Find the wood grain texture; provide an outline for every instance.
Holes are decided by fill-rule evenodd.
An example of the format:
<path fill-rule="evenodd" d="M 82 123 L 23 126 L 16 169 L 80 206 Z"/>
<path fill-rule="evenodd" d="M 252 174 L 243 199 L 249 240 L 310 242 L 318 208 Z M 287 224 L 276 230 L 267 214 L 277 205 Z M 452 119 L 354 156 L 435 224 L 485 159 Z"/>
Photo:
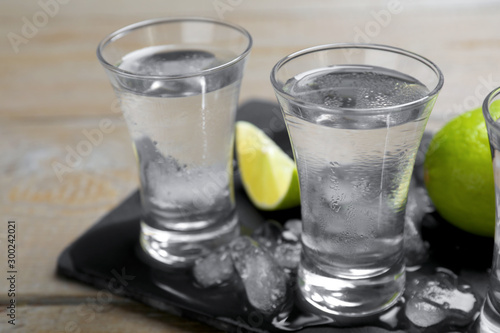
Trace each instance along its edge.
<path fill-rule="evenodd" d="M 4 157 L 0 165 L 0 172 L 3 176 L 0 180 L 1 195 L 0 208 L 2 218 L 15 220 L 17 225 L 17 261 L 20 266 L 18 286 L 23 298 L 30 299 L 37 297 L 68 296 L 81 296 L 93 293 L 92 289 L 70 282 L 55 278 L 55 266 L 58 255 L 68 244 L 86 230 L 99 218 L 127 196 L 138 184 L 134 158 L 127 129 L 123 123 L 115 120 L 115 126 L 112 132 L 104 134 L 100 144 L 92 145 L 92 149 L 88 156 L 81 156 L 81 163 L 66 163 L 68 151 L 75 150 L 81 142 L 88 140 L 82 131 L 90 131 L 97 128 L 98 122 L 84 119 L 72 121 L 42 121 L 17 123 L 8 129 L 0 148 Z M 5 245 L 6 231 L 5 220 L 0 222 L 0 240 L 3 254 Z M 53 168 L 53 163 L 60 163 L 69 168 L 61 173 L 59 179 Z M 1 272 L 5 272 L 6 259 L 0 261 Z M 0 303 L 7 295 L 0 293 Z"/>
<path fill-rule="evenodd" d="M 171 333 L 190 332 L 220 332 L 204 324 L 193 321 L 180 320 L 177 316 L 158 311 L 136 303 L 124 301 L 108 303 L 92 303 L 84 298 L 74 303 L 59 305 L 23 305 L 17 308 L 19 319 L 14 329 L 2 320 L 0 324 L 0 332 L 10 332 L 65 333 L 89 332 L 102 333 L 154 333 L 167 332 Z"/>
<path fill-rule="evenodd" d="M 126 126 L 116 110 L 113 91 L 95 55 L 96 46 L 105 35 L 128 24 L 149 18 L 171 16 L 199 16 L 221 18 L 245 26 L 253 36 L 254 45 L 246 70 L 241 91 L 241 101 L 251 98 L 275 99 L 268 77 L 272 66 L 285 55 L 309 46 L 340 42 L 369 42 L 393 45 L 416 52 L 434 61 L 444 72 L 445 84 L 427 127 L 435 131 L 448 119 L 480 104 L 487 92 L 500 84 L 500 45 L 499 30 L 500 2 L 490 0 L 466 1 L 360 0 L 356 1 L 246 0 L 188 0 L 108 1 L 86 0 L 5 0 L 0 2 L 0 214 L 0 304 L 7 302 L 4 258 L 6 237 L 5 220 L 17 220 L 19 278 L 18 283 L 20 306 L 18 332 L 64 332 L 68 322 L 75 321 L 82 332 L 161 332 L 214 331 L 208 327 L 156 311 L 125 300 L 116 300 L 112 310 L 100 313 L 87 323 L 76 311 L 82 301 L 96 293 L 94 289 L 56 277 L 54 272 L 57 257 L 61 250 L 137 187 L 137 171 Z M 86 133 L 94 133 L 102 121 L 111 123 L 114 129 L 89 146 Z M 0 311 L 0 332 L 12 329 L 6 323 L 3 305 Z M 388 16 L 389 3 L 400 3 L 401 10 Z M 69 152 L 88 147 L 88 152 L 79 159 Z M 45 21 L 41 3 L 53 5 Z M 12 41 L 14 34 L 25 39 L 17 46 Z M 30 32 L 26 22 L 38 23 Z M 70 169 L 57 169 L 54 165 L 63 165 Z"/>
<path fill-rule="evenodd" d="M 275 1 L 271 2 L 243 0 L 232 2 L 241 4 L 219 12 L 214 4 L 227 0 L 205 1 L 152 1 L 136 3 L 129 1 L 125 3 L 72 0 L 60 7 L 58 12 L 25 44 L 19 44 L 17 54 L 8 39 L 2 38 L 0 56 L 3 74 L 0 78 L 0 99 L 2 103 L 1 115 L 11 118 L 65 116 L 98 116 L 111 114 L 112 90 L 95 56 L 95 49 L 99 41 L 108 33 L 127 24 L 152 17 L 185 15 L 215 17 L 221 16 L 248 29 L 254 38 L 254 46 L 242 85 L 241 100 L 258 97 L 275 100 L 269 80 L 269 72 L 276 61 L 293 51 L 319 44 L 356 41 L 388 44 L 404 48 L 426 56 L 440 66 L 447 79 L 430 122 L 441 122 L 479 103 L 489 87 L 481 90 L 482 78 L 500 86 L 500 66 L 497 60 L 500 53 L 500 42 L 497 36 L 500 3 L 484 0 L 434 5 L 429 2 L 400 1 L 400 12 L 383 17 L 383 12 L 388 13 L 388 1 L 379 0 L 371 2 L 313 1 L 306 4 L 300 1 Z M 27 1 L 20 5 L 11 0 L 0 3 L 0 33 L 5 36 L 10 32 L 22 35 L 25 17 L 29 22 L 41 9 L 36 1 Z M 31 93 L 26 99 L 26 91 Z"/>

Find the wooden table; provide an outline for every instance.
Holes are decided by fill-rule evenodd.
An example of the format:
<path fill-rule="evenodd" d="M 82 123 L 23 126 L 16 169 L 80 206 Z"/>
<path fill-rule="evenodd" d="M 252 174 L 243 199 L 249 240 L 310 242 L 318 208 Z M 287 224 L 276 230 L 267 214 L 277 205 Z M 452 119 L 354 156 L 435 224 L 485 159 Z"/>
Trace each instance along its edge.
<path fill-rule="evenodd" d="M 291 52 L 314 45 L 339 42 L 368 42 L 394 45 L 423 55 L 437 63 L 444 73 L 445 83 L 428 126 L 436 130 L 449 118 L 480 105 L 487 92 L 500 85 L 500 2 L 492 0 L 397 1 L 365 0 L 352 1 L 248 0 L 152 0 L 146 1 L 48 0 L 3 0 L 0 4 L 0 174 L 0 332 L 16 329 L 20 332 L 163 332 L 214 331 L 209 327 L 160 312 L 115 296 L 101 308 L 92 307 L 99 291 L 55 276 L 56 260 L 59 252 L 138 186 L 136 167 L 126 126 L 116 109 L 113 92 L 95 54 L 96 45 L 105 35 L 125 25 L 153 17 L 186 15 L 221 18 L 246 26 L 255 40 L 242 87 L 241 101 L 253 98 L 275 100 L 269 80 L 269 72 L 275 62 Z M 6 306 L 10 300 L 7 268 L 8 220 L 15 221 L 16 229 L 16 326 L 8 323 Z M 79 160 L 69 155 L 86 139 L 85 133 L 97 129 L 102 121 L 111 123 L 111 129 Z M 71 166 L 62 173 L 54 170 L 55 162 Z"/>

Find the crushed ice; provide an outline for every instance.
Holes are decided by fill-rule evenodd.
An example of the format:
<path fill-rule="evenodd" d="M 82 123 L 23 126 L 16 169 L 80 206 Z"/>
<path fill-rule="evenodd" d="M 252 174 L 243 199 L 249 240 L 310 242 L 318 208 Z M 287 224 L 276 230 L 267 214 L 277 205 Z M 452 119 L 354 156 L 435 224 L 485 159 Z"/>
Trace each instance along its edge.
<path fill-rule="evenodd" d="M 422 239 L 421 230 L 422 222 L 424 215 L 433 211 L 434 211 L 434 207 L 427 193 L 427 190 L 422 186 L 417 185 L 418 182 L 413 178 L 410 184 L 406 208 L 405 221 L 405 231 L 404 235 L 405 245 L 405 260 L 408 267 L 419 265 L 425 262 L 428 257 L 429 244 Z"/>
<path fill-rule="evenodd" d="M 244 236 L 234 239 L 229 246 L 223 246 L 207 256 L 196 261 L 193 270 L 193 275 L 198 285 L 205 288 L 221 285 L 237 275 L 243 284 L 250 304 L 264 314 L 272 314 L 279 310 L 286 300 L 287 294 L 287 280 L 297 269 L 300 259 L 301 248 L 300 237 L 302 226 L 300 220 L 295 219 L 289 221 L 283 226 L 275 221 L 268 221 L 255 230 L 251 237 Z"/>
<path fill-rule="evenodd" d="M 465 325 L 471 322 L 479 309 L 480 303 L 470 286 L 461 282 L 456 275 L 445 269 L 441 269 L 435 275 L 428 277 L 417 278 L 409 282 L 407 286 L 407 294 L 410 296 L 406 303 L 405 312 L 406 317 L 414 324 L 420 327 L 427 327 L 439 324 Z"/>
<path fill-rule="evenodd" d="M 229 280 L 234 274 L 234 267 L 228 246 L 223 246 L 203 258 L 197 260 L 193 268 L 193 274 L 197 283 L 204 288 L 216 286 L 220 285 Z"/>
<path fill-rule="evenodd" d="M 236 239 L 231 243 L 231 254 L 235 268 L 243 283 L 250 304 L 265 314 L 272 314 L 276 312 L 286 300 L 287 284 L 285 272 L 279 267 L 271 254 L 257 243 L 249 237 L 244 236 Z"/>

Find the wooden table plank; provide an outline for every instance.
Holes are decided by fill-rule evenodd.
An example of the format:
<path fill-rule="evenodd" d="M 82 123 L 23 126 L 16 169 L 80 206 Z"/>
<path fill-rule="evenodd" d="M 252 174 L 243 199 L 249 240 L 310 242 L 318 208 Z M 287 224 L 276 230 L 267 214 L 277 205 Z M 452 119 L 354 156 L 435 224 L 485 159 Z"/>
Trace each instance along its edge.
<path fill-rule="evenodd" d="M 0 332 L 7 332 L 68 333 L 88 332 L 103 333 L 151 333 L 168 332 L 172 333 L 185 332 L 219 332 L 219 330 L 198 322 L 185 320 L 180 320 L 177 316 L 149 308 L 138 303 L 124 301 L 119 303 L 93 302 L 84 299 L 74 304 L 54 305 L 21 305 L 16 308 L 16 325 L 12 326 L 2 318 L 0 322 Z M 5 316 L 3 309 L 0 313 Z"/>
<path fill-rule="evenodd" d="M 498 57 L 500 46 L 497 35 L 500 4 L 484 0 L 468 4 L 443 6 L 418 5 L 414 2 L 402 5 L 401 11 L 380 22 L 380 13 L 388 10 L 387 2 L 378 0 L 365 8 L 333 2 L 327 5 L 323 1 L 304 6 L 297 2 L 278 1 L 271 6 L 262 1 L 243 1 L 231 11 L 226 11 L 223 16 L 246 27 L 254 37 L 254 45 L 242 86 L 242 100 L 254 97 L 275 99 L 269 80 L 269 72 L 276 61 L 290 52 L 306 47 L 326 43 L 359 41 L 395 45 L 421 54 L 431 59 L 441 67 L 446 77 L 446 82 L 430 121 L 439 123 L 479 103 L 491 86 L 500 84 Z M 113 3 L 94 5 L 92 1 L 82 2 L 73 1 L 61 7 L 57 15 L 27 43 L 19 46 L 19 53 L 15 53 L 6 38 L 1 41 L 0 62 L 8 65 L 0 79 L 0 98 L 3 102 L 0 114 L 12 118 L 29 117 L 107 115 L 111 113 L 112 90 L 95 56 L 96 44 L 109 32 L 130 23 L 152 17 L 157 17 L 159 13 L 176 16 L 190 12 L 194 15 L 218 17 L 212 2 L 189 2 L 184 5 L 154 2 L 149 6 L 131 3 L 120 7 L 119 16 Z M 41 9 L 35 2 L 27 2 L 32 5 L 17 6 L 10 0 L 0 4 L 0 13 L 12 11 L 17 15 L 3 14 L 0 34 L 7 35 L 10 31 L 20 34 L 23 24 L 20 17 L 29 17 Z M 94 7 L 99 7 L 99 13 L 90 12 Z M 482 89 L 485 81 L 492 83 Z M 26 91 L 30 91 L 30 97 L 25 99 Z"/>
<path fill-rule="evenodd" d="M 119 120 L 108 118 L 71 121 L 16 122 L 4 128 L 9 132 L 0 144 L 0 149 L 4 157 L 0 163 L 0 173 L 9 176 L 0 178 L 1 198 L 0 205 L 1 217 L 17 221 L 17 262 L 19 266 L 18 286 L 23 298 L 88 295 L 94 293 L 92 289 L 70 282 L 56 278 L 55 271 L 57 257 L 67 245 L 92 225 L 96 220 L 115 206 L 138 186 L 136 165 L 131 146 L 131 142 L 125 124 Z M 78 155 L 79 148 L 82 142 L 90 142 L 83 133 L 94 133 L 94 144 L 88 145 L 92 149 L 87 156 Z M 108 133 L 103 133 L 100 142 L 97 130 L 101 119 L 109 119 L 115 128 Z M 6 231 L 5 221 L 0 222 L 0 246 L 5 247 Z M 53 163 L 59 163 L 67 168 L 60 172 L 54 172 Z M 5 273 L 7 261 L 2 257 L 0 264 L 0 271 Z M 72 162 L 81 157 L 81 162 L 73 166 Z M 0 301 L 7 296 L 2 292 L 0 296 Z M 69 151 L 75 151 L 77 155 L 70 155 Z M 71 156 L 70 163 L 65 160 Z M 4 286 L 3 278 L 0 286 Z"/>

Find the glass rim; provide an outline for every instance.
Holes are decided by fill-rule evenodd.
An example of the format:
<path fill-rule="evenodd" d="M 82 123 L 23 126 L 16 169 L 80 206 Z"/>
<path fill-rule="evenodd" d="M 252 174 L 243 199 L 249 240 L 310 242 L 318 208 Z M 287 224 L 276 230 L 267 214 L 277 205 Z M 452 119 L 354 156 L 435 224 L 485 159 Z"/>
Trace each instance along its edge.
<path fill-rule="evenodd" d="M 271 72 L 271 82 L 276 93 L 290 101 L 303 106 L 312 107 L 327 113 L 339 113 L 352 112 L 352 115 L 361 115 L 387 113 L 398 110 L 402 107 L 406 107 L 414 105 L 426 103 L 435 97 L 441 89 L 444 83 L 444 77 L 438 66 L 428 59 L 413 52 L 396 47 L 381 44 L 363 43 L 334 43 L 332 44 L 325 44 L 311 47 L 297 51 L 283 58 L 276 63 Z M 284 91 L 278 82 L 277 77 L 278 71 L 287 63 L 301 56 L 320 51 L 333 50 L 336 49 L 369 49 L 396 53 L 402 55 L 415 59 L 428 67 L 437 75 L 438 81 L 434 88 L 422 98 L 406 103 L 384 107 L 355 109 L 357 108 L 330 108 L 317 104 L 305 101 L 290 94 Z"/>
<path fill-rule="evenodd" d="M 210 18 L 198 17 L 177 17 L 175 18 L 165 18 L 149 19 L 128 25 L 109 34 L 98 44 L 97 51 L 97 57 L 100 63 L 107 69 L 119 75 L 126 77 L 139 79 L 162 80 L 182 79 L 200 76 L 204 76 L 216 72 L 233 65 L 244 59 L 250 52 L 253 42 L 252 38 L 248 31 L 239 25 Z M 247 38 L 248 42 L 245 50 L 230 60 L 220 65 L 199 71 L 187 74 L 165 75 L 154 75 L 136 74 L 123 70 L 107 61 L 102 54 L 105 47 L 111 43 L 121 38 L 131 32 L 145 27 L 167 23 L 174 23 L 177 22 L 195 22 L 210 23 L 228 27 L 238 31 Z"/>
<path fill-rule="evenodd" d="M 491 115 L 490 110 L 490 105 L 494 100 L 496 97 L 500 95 L 500 87 L 497 87 L 489 93 L 488 94 L 485 98 L 482 105 L 482 109 L 483 115 L 487 123 L 489 124 L 498 130 L 500 130 L 500 124 L 499 124 L 495 121 Z"/>

